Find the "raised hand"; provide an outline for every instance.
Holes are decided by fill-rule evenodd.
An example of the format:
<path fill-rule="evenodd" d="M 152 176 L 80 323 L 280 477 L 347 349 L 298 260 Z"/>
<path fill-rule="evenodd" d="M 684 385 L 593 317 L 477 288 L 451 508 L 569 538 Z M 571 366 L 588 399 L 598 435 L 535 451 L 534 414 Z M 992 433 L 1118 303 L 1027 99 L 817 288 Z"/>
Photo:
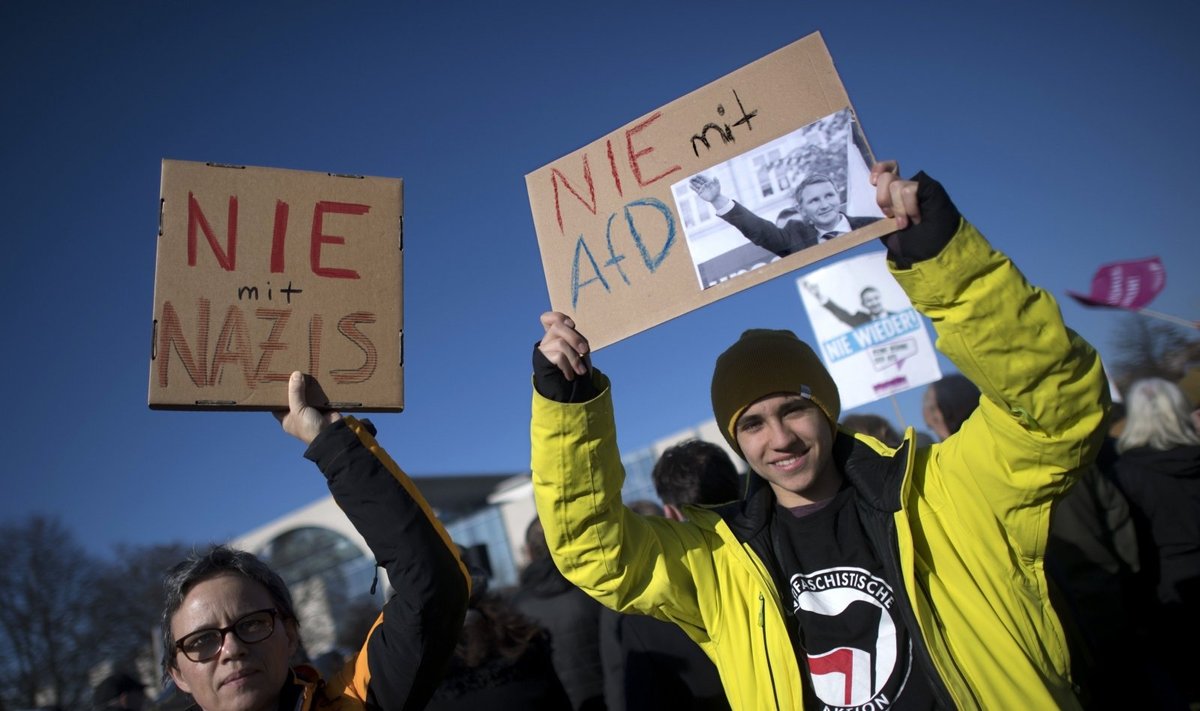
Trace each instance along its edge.
<path fill-rule="evenodd" d="M 910 224 L 920 224 L 921 220 L 917 194 L 918 182 L 911 180 L 904 180 L 899 177 L 899 167 L 895 160 L 877 162 L 871 169 L 870 181 L 876 188 L 877 203 L 885 215 L 894 219 L 897 230 L 906 229 Z"/>
<path fill-rule="evenodd" d="M 323 411 L 307 404 L 305 393 L 306 376 L 298 371 L 294 371 L 288 382 L 288 392 L 289 410 L 272 413 L 282 425 L 285 432 L 296 437 L 306 444 L 310 444 L 320 431 L 329 425 L 341 419 L 340 413 L 333 411 Z"/>
<path fill-rule="evenodd" d="M 703 200 L 712 204 L 721 197 L 721 186 L 719 180 L 715 178 L 710 178 L 702 174 L 698 174 L 689 180 L 689 185 L 694 192 Z"/>
<path fill-rule="evenodd" d="M 586 339 L 575 328 L 575 322 L 561 312 L 546 312 L 539 318 L 545 330 L 545 335 L 539 344 L 538 348 L 544 356 L 558 367 L 568 381 L 588 373 L 590 365 L 588 356 L 590 349 Z"/>

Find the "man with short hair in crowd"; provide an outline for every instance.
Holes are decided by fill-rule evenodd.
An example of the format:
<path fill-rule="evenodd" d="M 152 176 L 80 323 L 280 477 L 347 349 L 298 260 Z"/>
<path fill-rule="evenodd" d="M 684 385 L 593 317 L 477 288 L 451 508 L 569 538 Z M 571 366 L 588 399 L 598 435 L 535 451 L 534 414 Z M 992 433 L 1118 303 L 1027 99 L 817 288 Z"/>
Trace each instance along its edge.
<path fill-rule="evenodd" d="M 739 480 L 737 469 L 724 449 L 717 445 L 700 439 L 689 439 L 674 445 L 663 451 L 652 470 L 651 477 L 656 492 L 663 504 L 664 517 L 678 521 L 687 520 L 683 509 L 688 506 L 703 506 L 710 507 L 737 500 L 739 496 L 738 484 Z"/>
<path fill-rule="evenodd" d="M 961 216 L 941 185 L 923 174 L 903 181 L 894 162 L 872 168 L 878 204 L 897 229 L 884 238 L 891 270 L 917 309 L 934 321 L 940 348 L 984 393 L 978 410 L 954 436 L 918 450 L 910 432 L 898 449 L 837 431 L 840 403 L 838 388 L 814 351 L 788 331 L 749 329 L 717 359 L 710 390 L 715 418 L 729 445 L 752 469 L 747 493 L 737 505 L 713 511 L 690 509 L 687 522 L 647 521 L 621 506 L 622 471 L 607 377 L 590 366 L 589 347 L 574 321 L 560 313 L 543 314 L 544 337 L 534 351 L 532 465 L 535 496 L 551 551 L 569 579 L 616 611 L 650 614 L 680 626 L 717 663 L 731 706 L 739 710 L 819 708 L 1078 708 L 1061 626 L 1051 606 L 1042 563 L 1052 506 L 1096 453 L 1109 400 L 1105 376 L 1095 349 L 1065 327 L 1053 297 L 1034 287 Z"/>

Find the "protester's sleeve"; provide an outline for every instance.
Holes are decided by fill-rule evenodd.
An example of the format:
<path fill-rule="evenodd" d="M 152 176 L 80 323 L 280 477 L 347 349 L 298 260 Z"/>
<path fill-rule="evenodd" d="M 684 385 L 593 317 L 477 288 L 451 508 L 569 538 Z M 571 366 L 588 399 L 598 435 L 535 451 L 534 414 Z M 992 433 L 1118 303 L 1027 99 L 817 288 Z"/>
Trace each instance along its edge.
<path fill-rule="evenodd" d="M 801 249 L 817 243 L 817 236 L 803 224 L 792 222 L 784 228 L 780 228 L 770 221 L 758 216 L 740 204 L 735 202 L 730 210 L 720 217 L 739 230 L 746 239 L 757 245 L 782 257 L 787 256 Z"/>
<path fill-rule="evenodd" d="M 376 442 L 371 423 L 348 417 L 324 429 L 305 453 L 324 473 L 334 499 L 369 545 L 378 563 L 386 569 L 393 592 L 359 652 L 342 674 L 328 681 L 327 693 L 352 697 L 371 708 L 396 709 L 422 709 L 438 685 L 458 639 L 469 593 L 470 577 L 449 536 L 411 480 Z"/>
<path fill-rule="evenodd" d="M 1051 504 L 1095 457 L 1101 441 L 1101 425 L 1109 403 L 1106 382 L 1096 350 L 1065 326 L 1055 300 L 1046 291 L 1030 285 L 1009 259 L 991 247 L 974 226 L 962 219 L 939 184 L 921 175 L 920 194 L 924 230 L 909 244 L 903 231 L 887 237 L 891 270 L 918 310 L 930 318 L 938 334 L 937 346 L 982 392 L 980 406 L 957 433 L 932 449 L 929 479 L 919 482 L 929 500 L 945 505 L 944 514 L 958 516 L 960 525 L 994 533 L 997 521 L 1022 561 L 1040 559 L 1046 540 Z M 977 506 L 991 515 L 971 515 Z M 947 216 L 952 217 L 953 230 L 946 229 Z"/>
<path fill-rule="evenodd" d="M 591 373 L 600 395 L 583 403 L 556 402 L 534 390 L 531 426 L 531 465 L 536 507 L 554 560 L 565 577 L 606 606 L 619 612 L 639 612 L 677 623 L 697 642 L 707 634 L 696 599 L 697 580 L 715 590 L 711 534 L 692 524 L 638 515 L 623 505 L 620 492 L 625 478 L 617 446 L 608 379 L 596 369 Z"/>

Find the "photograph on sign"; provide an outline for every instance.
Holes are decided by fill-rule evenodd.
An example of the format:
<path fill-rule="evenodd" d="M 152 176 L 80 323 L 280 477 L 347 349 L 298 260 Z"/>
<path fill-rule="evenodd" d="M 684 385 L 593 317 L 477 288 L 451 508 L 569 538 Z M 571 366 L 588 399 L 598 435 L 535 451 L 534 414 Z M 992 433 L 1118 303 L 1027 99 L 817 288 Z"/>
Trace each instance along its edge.
<path fill-rule="evenodd" d="M 672 194 L 701 289 L 708 288 L 882 219 L 868 175 L 873 159 L 849 108 L 841 110 L 672 185 Z"/>
<path fill-rule="evenodd" d="M 309 403 L 345 410 L 400 411 L 403 407 L 402 334 L 402 182 L 395 179 L 167 160 L 163 163 L 149 372 L 148 406 L 160 409 L 287 409 L 287 379 L 295 369 L 310 375 Z"/>
<path fill-rule="evenodd" d="M 731 295 L 889 233 L 894 227 L 874 209 L 873 189 L 862 190 L 872 157 L 849 99 L 820 35 L 814 33 L 701 87 L 526 175 L 527 187 L 551 308 L 569 315 L 597 349 Z M 806 214 L 795 198 L 805 179 L 819 175 L 829 178 L 806 191 L 813 201 Z M 850 232 L 831 240 L 821 237 L 849 228 Z M 795 217 L 780 230 L 775 221 Z"/>
<path fill-rule="evenodd" d="M 924 321 L 888 270 L 885 252 L 874 252 L 838 261 L 796 279 L 799 293 L 819 346 L 818 351 L 838 386 L 844 411 L 907 390 L 925 385 L 942 378 L 937 356 Z"/>

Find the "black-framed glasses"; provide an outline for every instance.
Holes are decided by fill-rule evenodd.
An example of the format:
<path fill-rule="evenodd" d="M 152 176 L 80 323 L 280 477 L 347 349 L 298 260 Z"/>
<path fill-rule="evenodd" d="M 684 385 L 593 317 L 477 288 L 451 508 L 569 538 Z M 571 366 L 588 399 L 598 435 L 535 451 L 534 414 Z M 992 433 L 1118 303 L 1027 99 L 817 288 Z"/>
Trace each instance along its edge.
<path fill-rule="evenodd" d="M 219 654 L 223 646 L 226 634 L 231 632 L 243 643 L 252 644 L 264 641 L 272 635 L 275 627 L 275 620 L 279 613 L 274 607 L 245 614 L 229 626 L 221 628 L 208 628 L 189 633 L 175 643 L 175 647 L 193 662 L 206 662 Z"/>

